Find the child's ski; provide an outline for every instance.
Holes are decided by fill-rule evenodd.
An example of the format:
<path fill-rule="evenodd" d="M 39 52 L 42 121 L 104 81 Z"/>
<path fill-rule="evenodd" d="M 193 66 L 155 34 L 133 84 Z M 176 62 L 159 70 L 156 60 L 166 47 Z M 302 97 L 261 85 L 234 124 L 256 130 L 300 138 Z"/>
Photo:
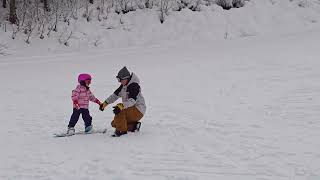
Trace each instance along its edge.
<path fill-rule="evenodd" d="M 60 133 L 56 133 L 55 132 L 54 137 L 67 137 L 75 135 L 82 135 L 93 134 L 102 133 L 106 133 L 107 131 L 107 129 L 94 129 L 92 132 L 88 133 L 87 133 L 83 131 L 74 132 L 76 133 L 74 134 Z"/>

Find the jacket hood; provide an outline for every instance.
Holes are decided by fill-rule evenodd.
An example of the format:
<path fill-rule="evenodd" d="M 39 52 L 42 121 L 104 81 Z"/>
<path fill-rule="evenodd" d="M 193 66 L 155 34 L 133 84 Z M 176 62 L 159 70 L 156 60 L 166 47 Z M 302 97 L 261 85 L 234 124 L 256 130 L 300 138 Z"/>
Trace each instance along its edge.
<path fill-rule="evenodd" d="M 127 85 L 127 86 L 133 83 L 138 83 L 139 85 L 140 81 L 136 74 L 132 73 L 131 78 L 128 84 Z"/>

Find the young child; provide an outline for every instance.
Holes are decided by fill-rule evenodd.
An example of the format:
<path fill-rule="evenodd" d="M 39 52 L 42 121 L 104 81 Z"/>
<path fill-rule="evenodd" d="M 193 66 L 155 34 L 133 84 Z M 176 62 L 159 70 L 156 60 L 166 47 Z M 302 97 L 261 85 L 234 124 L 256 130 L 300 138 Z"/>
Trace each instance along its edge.
<path fill-rule="evenodd" d="M 92 131 L 92 117 L 91 117 L 88 109 L 89 105 L 89 101 L 91 101 L 97 103 L 100 107 L 100 102 L 92 93 L 89 88 L 89 86 L 91 83 L 91 76 L 88 74 L 79 74 L 78 79 L 79 85 L 72 91 L 73 111 L 73 112 L 68 125 L 68 129 L 67 134 L 72 136 L 75 132 L 74 126 L 75 126 L 79 118 L 80 114 L 81 114 L 85 124 L 85 132 L 87 133 L 91 133 Z"/>

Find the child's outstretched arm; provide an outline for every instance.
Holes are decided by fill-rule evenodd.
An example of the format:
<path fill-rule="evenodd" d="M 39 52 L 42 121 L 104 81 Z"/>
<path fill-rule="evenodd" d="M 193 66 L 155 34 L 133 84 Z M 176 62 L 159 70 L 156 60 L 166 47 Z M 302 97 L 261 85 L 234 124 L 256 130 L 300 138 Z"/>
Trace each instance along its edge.
<path fill-rule="evenodd" d="M 99 105 L 101 105 L 101 101 L 100 103 L 99 99 L 96 98 L 90 90 L 89 99 L 90 101 L 94 102 Z"/>

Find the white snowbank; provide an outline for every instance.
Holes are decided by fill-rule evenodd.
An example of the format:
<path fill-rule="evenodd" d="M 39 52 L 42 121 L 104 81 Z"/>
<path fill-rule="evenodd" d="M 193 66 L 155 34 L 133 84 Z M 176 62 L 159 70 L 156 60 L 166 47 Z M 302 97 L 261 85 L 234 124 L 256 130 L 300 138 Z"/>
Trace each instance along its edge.
<path fill-rule="evenodd" d="M 320 3 L 317 1 L 292 1 L 294 2 L 279 0 L 253 0 L 246 3 L 244 7 L 236 9 L 224 10 L 219 6 L 215 5 L 209 6 L 201 6 L 201 12 L 194 12 L 188 9 L 184 9 L 181 11 L 171 11 L 162 25 L 159 20 L 159 12 L 155 9 L 151 9 L 139 10 L 122 15 L 114 14 L 110 14 L 107 19 L 100 22 L 93 18 L 92 22 L 87 22 L 82 18 L 76 21 L 71 22 L 71 26 L 64 26 L 60 25 L 60 31 L 52 34 L 50 38 L 40 39 L 39 34 L 33 35 L 30 46 L 24 42 L 25 36 L 20 34 L 16 40 L 10 40 L 10 32 L 0 31 L 0 42 L 8 45 L 12 54 L 16 54 L 25 55 L 26 53 L 37 54 L 46 54 L 49 52 L 54 53 L 67 51 L 81 51 L 89 49 L 105 49 L 125 47 L 143 46 L 147 46 L 159 44 L 167 44 L 181 42 L 190 43 L 194 42 L 213 41 L 221 39 L 228 39 L 241 38 L 251 36 L 280 36 L 304 31 L 320 27 Z M 69 36 L 71 30 L 73 33 L 68 48 L 58 42 L 59 36 L 63 39 Z"/>

